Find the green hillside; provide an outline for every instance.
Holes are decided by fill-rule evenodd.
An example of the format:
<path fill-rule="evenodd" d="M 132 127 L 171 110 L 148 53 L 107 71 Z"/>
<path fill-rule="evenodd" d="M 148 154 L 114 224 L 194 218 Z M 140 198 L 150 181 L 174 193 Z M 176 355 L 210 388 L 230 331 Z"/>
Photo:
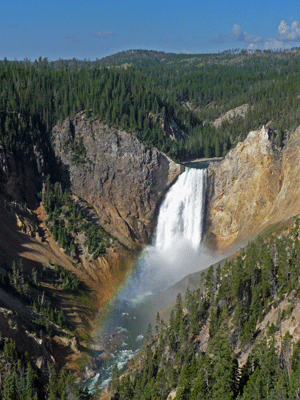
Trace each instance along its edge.
<path fill-rule="evenodd" d="M 0 113 L 1 143 L 32 158 L 32 149 L 35 145 L 50 157 L 51 149 L 50 131 L 54 124 L 80 111 L 133 133 L 148 146 L 156 146 L 176 160 L 185 160 L 194 158 L 225 155 L 238 141 L 243 140 L 248 132 L 267 123 L 277 134 L 277 143 L 280 147 L 288 135 L 300 122 L 299 109 L 300 95 L 299 50 L 283 52 L 227 53 L 211 55 L 183 55 L 167 54 L 148 51 L 124 52 L 96 62 L 64 61 L 49 63 L 47 59 L 30 62 L 2 62 L 0 66 Z M 248 108 L 245 115 L 226 120 L 217 128 L 210 123 L 230 110 L 246 104 Z M 166 125 L 175 126 L 187 134 L 173 141 L 164 129 Z M 124 63 L 128 67 L 120 68 Z"/>
<path fill-rule="evenodd" d="M 287 229 L 259 238 L 252 242 L 235 258 L 214 270 L 211 266 L 202 277 L 201 289 L 194 291 L 187 290 L 184 298 L 179 294 L 168 323 L 162 321 L 158 314 L 154 333 L 149 326 L 147 334 L 147 343 L 141 355 L 135 360 L 127 373 L 119 378 L 115 368 L 112 383 L 113 399 L 167 399 L 172 390 L 176 400 L 191 399 L 296 399 L 300 389 L 300 341 L 291 335 L 299 306 L 299 218 Z"/>

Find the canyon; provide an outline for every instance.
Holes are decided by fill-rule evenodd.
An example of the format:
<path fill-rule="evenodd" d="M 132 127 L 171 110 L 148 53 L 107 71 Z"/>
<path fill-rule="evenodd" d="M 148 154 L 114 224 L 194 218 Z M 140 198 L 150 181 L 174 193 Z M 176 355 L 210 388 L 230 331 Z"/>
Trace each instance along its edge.
<path fill-rule="evenodd" d="M 104 307 L 127 275 L 137 255 L 151 240 L 156 224 L 158 211 L 166 193 L 185 168 L 155 148 L 148 148 L 129 133 L 115 128 L 79 113 L 75 117 L 66 119 L 55 126 L 52 131 L 55 159 L 60 179 L 64 186 L 69 188 L 78 201 L 88 205 L 94 219 L 117 240 L 116 244 L 94 260 L 85 253 L 75 260 L 63 251 L 53 239 L 45 224 L 47 218 L 42 205 L 37 213 L 12 205 L 26 201 L 34 209 L 34 197 L 44 178 L 41 168 L 43 164 L 41 156 L 37 155 L 38 175 L 31 167 L 16 160 L 13 154 L 1 149 L 0 164 L 1 195 L 6 206 L 3 214 L 1 252 L 2 258 L 12 260 L 17 256 L 25 258 L 25 266 L 31 262 L 56 262 L 79 277 L 92 291 L 91 295 L 96 300 L 92 306 L 93 312 L 89 316 L 73 304 L 71 311 L 75 324 L 85 326 L 85 331 L 92 331 L 97 325 L 97 310 Z M 285 220 L 300 212 L 300 186 L 299 182 L 300 156 L 300 127 L 291 135 L 283 149 L 277 148 L 274 142 L 274 134 L 266 125 L 260 129 L 249 133 L 245 141 L 239 144 L 220 162 L 211 162 L 208 168 L 205 227 L 205 244 L 214 251 L 224 252 L 246 242 L 248 238 L 256 235 L 270 226 Z M 65 342 L 57 336 L 57 344 L 66 348 L 64 359 L 56 352 L 57 362 L 63 364 L 69 358 L 69 365 L 76 369 L 76 359 L 84 354 L 77 347 L 75 338 Z M 14 321 L 9 312 L 9 302 L 2 299 L 3 328 L 8 335 L 10 325 L 25 324 L 21 330 L 26 338 L 28 330 L 25 317 Z M 44 349 L 36 360 L 37 364 L 42 362 L 40 357 L 50 357 Z M 17 236 L 20 245 L 13 248 L 12 243 Z M 88 346 L 85 341 L 81 340 L 81 347 Z M 39 343 L 37 338 L 33 347 Z"/>
<path fill-rule="evenodd" d="M 185 169 L 183 165 L 175 163 L 155 148 L 147 149 L 133 136 L 121 130 L 113 129 L 96 121 L 87 120 L 82 112 L 72 120 L 68 119 L 53 129 L 53 138 L 56 155 L 62 165 L 73 192 L 94 206 L 103 227 L 130 249 L 139 249 L 150 242 L 155 227 L 158 209 L 167 190 Z M 291 136 L 282 150 L 275 145 L 275 134 L 266 125 L 260 129 L 249 133 L 246 139 L 229 152 L 221 162 L 211 162 L 208 168 L 208 177 L 206 207 L 206 242 L 212 249 L 226 251 L 238 242 L 298 213 L 300 209 L 299 191 L 300 127 Z M 84 157 L 81 164 L 73 161 L 74 149 L 79 141 L 84 145 Z"/>
<path fill-rule="evenodd" d="M 56 336 L 48 343 L 46 339 L 40 338 L 38 325 L 32 324 L 29 319 L 34 319 L 34 310 L 28 305 L 22 307 L 14 304 L 11 296 L 1 296 L 1 316 L 0 329 L 5 336 L 15 338 L 17 332 L 21 333 L 18 343 L 18 350 L 23 352 L 28 341 L 27 349 L 34 359 L 37 365 L 44 366 L 46 361 L 52 359 L 59 366 L 66 364 L 68 369 L 78 370 L 80 359 L 85 359 L 86 353 L 94 349 L 93 343 L 87 340 L 96 329 L 99 317 L 98 311 L 104 308 L 126 276 L 139 252 L 151 239 L 159 206 L 167 190 L 185 168 L 154 148 L 147 148 L 129 133 L 109 127 L 96 120 L 87 119 L 84 113 L 80 113 L 72 119 L 68 119 L 54 127 L 52 134 L 55 152 L 52 160 L 56 175 L 65 187 L 72 191 L 74 200 L 84 214 L 112 235 L 113 245 L 107 249 L 104 255 L 94 258 L 90 255 L 81 239 L 82 253 L 77 257 L 71 256 L 54 239 L 48 228 L 47 221 L 48 217 L 42 203 L 36 203 L 37 193 L 45 180 L 43 156 L 36 151 L 35 164 L 25 162 L 3 147 L 0 151 L 1 206 L 0 247 L 1 262 L 9 264 L 16 259 L 22 258 L 26 273 L 31 274 L 33 269 L 52 268 L 56 264 L 76 275 L 87 289 L 82 301 L 60 290 L 54 290 L 61 307 L 65 310 L 70 324 L 76 328 L 77 333 L 69 339 L 65 338 L 66 332 L 58 330 Z M 81 235 L 79 231 L 72 239 L 76 242 Z M 51 356 L 47 349 L 51 341 Z M 11 316 L 11 309 L 19 315 Z M 7 276 L 6 267 L 1 271 Z"/>

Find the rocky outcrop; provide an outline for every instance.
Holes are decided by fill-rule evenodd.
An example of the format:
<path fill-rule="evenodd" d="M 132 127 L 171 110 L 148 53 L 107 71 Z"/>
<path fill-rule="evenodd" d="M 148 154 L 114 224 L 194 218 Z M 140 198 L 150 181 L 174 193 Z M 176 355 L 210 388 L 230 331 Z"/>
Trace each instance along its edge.
<path fill-rule="evenodd" d="M 61 125 L 57 125 L 53 130 L 52 135 L 56 155 L 64 170 L 66 183 L 69 183 L 73 192 L 94 206 L 100 219 L 102 226 L 122 243 L 130 248 L 135 248 L 149 242 L 153 228 L 158 207 L 166 191 L 184 169 L 155 148 L 148 149 L 132 135 L 124 131 L 111 128 L 97 120 L 87 119 L 84 113 L 80 113 L 73 118 L 65 120 Z"/>
<path fill-rule="evenodd" d="M 180 129 L 176 123 L 173 119 L 169 121 L 168 121 L 164 119 L 161 123 L 161 126 L 164 132 L 165 137 L 169 138 L 173 141 L 178 141 L 186 139 L 188 135 L 181 129 Z"/>
<path fill-rule="evenodd" d="M 242 105 L 237 107 L 227 112 L 219 117 L 210 124 L 216 128 L 220 128 L 223 122 L 226 121 L 230 123 L 234 122 L 235 119 L 239 117 L 244 118 L 249 110 L 249 104 L 244 104 Z"/>
<path fill-rule="evenodd" d="M 286 219 L 300 212 L 300 127 L 296 130 L 283 150 L 279 151 L 275 146 L 271 130 L 264 126 L 261 130 L 250 132 L 245 141 L 237 145 L 235 149 L 229 152 L 223 161 L 219 163 L 211 163 L 208 169 L 209 181 L 207 231 L 207 243 L 216 248 L 224 250 L 251 235 L 259 232 L 270 225 Z"/>

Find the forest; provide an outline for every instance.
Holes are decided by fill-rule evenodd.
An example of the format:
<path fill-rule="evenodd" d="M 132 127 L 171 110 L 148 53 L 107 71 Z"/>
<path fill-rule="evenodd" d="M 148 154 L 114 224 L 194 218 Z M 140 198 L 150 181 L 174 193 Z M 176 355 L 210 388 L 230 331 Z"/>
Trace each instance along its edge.
<path fill-rule="evenodd" d="M 51 157 L 51 130 L 56 123 L 81 111 L 85 111 L 87 117 L 94 118 L 134 134 L 147 146 L 156 146 L 176 160 L 186 160 L 204 157 L 224 156 L 239 141 L 243 140 L 248 132 L 267 124 L 277 133 L 277 146 L 281 147 L 291 131 L 300 123 L 299 107 L 300 97 L 299 50 L 285 52 L 261 52 L 194 56 L 198 63 L 183 55 L 168 55 L 167 62 L 143 63 L 132 61 L 129 67 L 115 66 L 112 58 L 110 63 L 69 61 L 50 62 L 46 59 L 40 59 L 34 62 L 11 62 L 4 60 L 0 65 L 0 132 L 1 144 L 7 148 L 26 155 L 29 160 L 34 158 L 34 148 L 42 152 L 48 164 Z M 232 121 L 226 119 L 217 129 L 211 122 L 228 111 L 245 104 L 249 105 L 246 115 L 237 117 Z M 179 140 L 172 140 L 164 131 L 163 127 L 166 122 L 175 124 L 187 134 Z M 147 57 L 151 59 L 151 51 Z"/>
<path fill-rule="evenodd" d="M 105 59 L 92 62 L 76 60 L 59 60 L 54 62 L 41 58 L 35 61 L 0 61 L 0 150 L 12 154 L 20 165 L 30 165 L 40 179 L 40 193 L 34 193 L 37 205 L 41 199 L 43 182 L 46 194 L 43 201 L 47 217 L 47 227 L 55 240 L 75 262 L 83 250 L 74 238 L 79 231 L 83 233 L 84 243 L 91 260 L 103 255 L 117 241 L 83 211 L 79 201 L 75 200 L 69 188 L 62 184 L 52 142 L 52 128 L 82 111 L 90 121 L 97 119 L 111 127 L 124 130 L 134 135 L 148 148 L 155 146 L 176 161 L 185 161 L 197 158 L 224 156 L 251 131 L 267 124 L 275 134 L 275 147 L 283 148 L 291 133 L 300 123 L 300 49 L 286 51 L 238 51 L 215 54 L 189 55 L 142 51 L 123 52 Z M 300 253 L 299 221 L 297 218 L 287 232 L 282 231 L 259 237 L 248 245 L 237 257 L 216 268 L 211 267 L 202 277 L 198 290 L 179 295 L 169 322 L 163 321 L 158 313 L 156 326 L 148 329 L 143 352 L 133 361 L 127 373 L 121 377 L 115 367 L 111 386 L 114 399 L 166 399 L 171 391 L 176 389 L 176 399 L 295 399 L 300 397 L 300 343 L 293 343 L 290 335 L 283 336 L 279 347 L 275 338 L 281 333 L 281 323 L 291 316 L 299 297 Z M 25 270 L 21 258 L 9 263 L 0 263 L 0 287 L 27 305 L 35 316 L 33 322 L 39 330 L 38 339 L 54 336 L 55 330 L 67 330 L 66 337 L 73 333 L 59 301 L 53 294 L 56 287 L 62 293 L 77 296 L 83 291 L 82 283 L 73 273 L 65 271 L 57 264 L 41 265 L 40 269 Z M 93 395 L 79 390 L 73 375 L 48 363 L 46 368 L 39 370 L 28 354 L 17 352 L 15 341 L 0 332 L 0 398 L 4 400 L 55 399 L 88 399 Z M 257 332 L 257 325 L 285 299 L 290 306 L 278 314 L 278 319 L 261 332 Z M 73 161 L 76 165 L 85 162 L 83 143 L 75 143 Z M 217 125 L 215 120 L 242 105 L 246 113 L 225 118 Z M 185 133 L 174 139 L 166 131 L 167 124 Z M 249 348 L 247 362 L 239 368 L 238 354 Z M 206 327 L 209 332 L 208 344 L 204 351 L 200 332 Z M 1 200 L 4 195 L 0 186 Z"/>
<path fill-rule="evenodd" d="M 295 220 L 288 233 L 281 230 L 274 235 L 274 231 L 251 242 L 234 259 L 225 262 L 224 266 L 211 267 L 202 275 L 198 290 L 192 291 L 188 289 L 184 297 L 178 294 L 176 304 L 167 323 L 157 313 L 155 332 L 149 327 L 147 333 L 147 341 L 141 355 L 133 362 L 129 371 L 120 378 L 115 366 L 112 381 L 113 399 L 166 399 L 170 392 L 176 388 L 176 400 L 216 399 L 295 399 L 299 398 L 300 382 L 300 341 L 293 343 L 293 337 L 287 332 L 278 343 L 274 335 L 281 332 L 281 325 L 290 316 L 299 299 L 300 252 L 299 219 Z M 277 311 L 276 321 L 267 325 L 265 330 L 256 328 L 272 309 Z M 250 349 L 246 362 L 240 368 L 238 361 L 240 355 Z M 208 347 L 204 350 L 205 342 L 200 332 L 209 327 Z M 290 305 L 283 310 L 278 306 L 285 298 Z"/>

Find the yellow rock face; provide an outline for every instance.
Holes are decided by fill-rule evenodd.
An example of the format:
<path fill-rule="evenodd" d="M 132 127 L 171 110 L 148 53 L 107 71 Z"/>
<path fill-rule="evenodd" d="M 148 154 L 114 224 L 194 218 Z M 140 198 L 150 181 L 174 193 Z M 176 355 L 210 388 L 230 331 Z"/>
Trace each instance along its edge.
<path fill-rule="evenodd" d="M 276 222 L 286 219 L 300 212 L 300 128 L 299 126 L 291 137 L 289 142 L 286 148 L 283 152 L 282 159 L 282 169 L 283 183 L 280 192 L 276 198 L 274 205 L 270 213 L 270 219 L 272 219 Z"/>
<path fill-rule="evenodd" d="M 300 212 L 300 128 L 297 129 L 282 152 L 276 150 L 272 143 L 271 131 L 264 126 L 261 130 L 250 132 L 244 143 L 239 143 L 236 148 L 229 152 L 221 163 L 214 163 L 209 166 L 209 189 L 207 227 L 207 241 L 211 246 L 221 250 L 225 250 L 247 237 L 260 231 L 269 225 L 286 219 Z"/>

